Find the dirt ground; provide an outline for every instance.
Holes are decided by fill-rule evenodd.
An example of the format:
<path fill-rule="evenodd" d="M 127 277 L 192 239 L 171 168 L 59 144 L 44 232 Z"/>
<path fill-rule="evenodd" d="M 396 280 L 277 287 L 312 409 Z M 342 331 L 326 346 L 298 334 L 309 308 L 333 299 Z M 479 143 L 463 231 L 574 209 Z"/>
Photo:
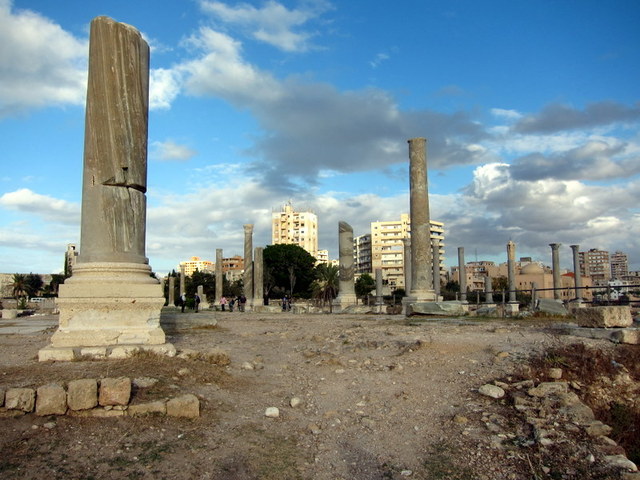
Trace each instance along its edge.
<path fill-rule="evenodd" d="M 529 320 L 432 320 L 410 324 L 404 316 L 374 315 L 311 315 L 201 312 L 163 314 L 175 327 L 168 329 L 168 339 L 179 351 L 189 349 L 204 353 L 215 348 L 225 351 L 231 360 L 227 366 L 214 365 L 196 356 L 189 359 L 146 356 L 114 361 L 37 362 L 37 351 L 48 344 L 52 329 L 42 333 L 0 335 L 0 387 L 32 387 L 82 378 L 125 377 L 153 377 L 160 381 L 153 387 L 134 392 L 133 403 L 193 393 L 201 400 L 201 417 L 193 420 L 159 416 L 110 418 L 38 417 L 34 414 L 0 418 L 0 478 L 51 479 L 320 479 L 543 479 L 531 444 L 506 449 L 492 445 L 486 419 L 503 419 L 505 424 L 517 422 L 507 401 L 481 396 L 476 390 L 483 384 L 498 379 L 508 380 L 532 353 L 578 339 L 550 334 L 546 323 Z M 565 472 L 560 478 L 583 478 L 571 464 L 555 466 Z M 279 407 L 279 418 L 265 417 L 267 407 Z M 295 396 L 302 401 L 298 407 L 289 406 Z M 214 317 L 218 326 L 206 325 Z"/>

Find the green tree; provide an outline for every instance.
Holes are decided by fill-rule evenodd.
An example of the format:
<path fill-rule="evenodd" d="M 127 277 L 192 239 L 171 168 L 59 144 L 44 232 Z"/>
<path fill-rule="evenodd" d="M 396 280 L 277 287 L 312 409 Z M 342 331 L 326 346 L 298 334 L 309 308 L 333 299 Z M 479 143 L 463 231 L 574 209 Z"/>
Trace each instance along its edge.
<path fill-rule="evenodd" d="M 289 244 L 278 244 L 265 247 L 263 254 L 265 277 L 264 291 L 268 294 L 275 292 L 285 292 L 305 298 L 310 298 L 310 287 L 315 277 L 315 268 L 316 259 L 305 250 L 297 245 Z"/>
<path fill-rule="evenodd" d="M 330 265 L 322 263 L 316 267 L 316 280 L 312 283 L 313 297 L 321 303 L 323 307 L 327 301 L 329 304 L 330 311 L 332 314 L 333 299 L 337 296 L 339 284 L 339 268 L 335 265 Z"/>
<path fill-rule="evenodd" d="M 194 293 L 196 292 L 199 285 L 203 285 L 203 293 L 206 295 L 210 302 L 215 302 L 215 274 L 210 273 L 206 272 L 201 272 L 197 271 L 192 274 L 191 278 L 191 282 L 194 289 Z"/>
<path fill-rule="evenodd" d="M 25 277 L 26 288 L 26 292 L 29 298 L 36 297 L 39 293 L 43 287 L 44 283 L 41 276 L 37 274 L 30 273 Z"/>
<path fill-rule="evenodd" d="M 17 299 L 22 296 L 24 296 L 27 290 L 27 283 L 25 274 L 19 274 L 17 273 L 13 275 L 13 281 L 11 285 L 12 291 L 12 295 Z"/>
<path fill-rule="evenodd" d="M 371 275 L 367 273 L 363 273 L 355 282 L 354 287 L 356 295 L 360 298 L 367 298 L 373 289 L 374 290 L 376 288 L 375 281 Z"/>

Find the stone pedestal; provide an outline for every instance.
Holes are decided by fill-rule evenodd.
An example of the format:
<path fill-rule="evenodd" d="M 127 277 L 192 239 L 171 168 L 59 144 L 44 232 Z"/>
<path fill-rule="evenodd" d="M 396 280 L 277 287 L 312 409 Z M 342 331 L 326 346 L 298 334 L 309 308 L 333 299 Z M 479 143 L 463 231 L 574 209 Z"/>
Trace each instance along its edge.
<path fill-rule="evenodd" d="M 83 355 L 106 358 L 121 358 L 137 350 L 148 350 L 171 356 L 175 355 L 175 346 L 166 343 L 164 332 L 160 326 L 160 312 L 164 302 L 160 284 L 150 276 L 151 268 L 147 265 L 115 263 L 79 263 L 74 268 L 74 274 L 60 287 L 57 305 L 60 309 L 59 328 L 52 336 L 50 345 L 39 351 L 39 360 L 72 360 Z"/>

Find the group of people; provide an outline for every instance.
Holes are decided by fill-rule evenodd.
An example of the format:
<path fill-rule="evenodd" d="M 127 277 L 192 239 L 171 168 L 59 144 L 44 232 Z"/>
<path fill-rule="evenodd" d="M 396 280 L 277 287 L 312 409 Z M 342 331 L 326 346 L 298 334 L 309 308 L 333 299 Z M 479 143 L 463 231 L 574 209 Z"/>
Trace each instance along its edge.
<path fill-rule="evenodd" d="M 246 306 L 247 300 L 245 296 L 241 294 L 236 297 L 229 300 L 224 296 L 222 296 L 219 303 L 222 311 L 226 311 L 227 304 L 230 312 L 233 312 L 235 306 L 237 306 L 237 310 L 240 312 L 244 312 Z"/>
<path fill-rule="evenodd" d="M 184 313 L 186 305 L 187 305 L 187 297 L 185 293 L 182 293 L 182 294 L 179 299 L 179 304 L 181 307 L 181 312 Z M 196 314 L 199 310 L 199 306 L 201 302 L 201 300 L 197 292 L 194 296 L 194 302 L 193 307 Z"/>

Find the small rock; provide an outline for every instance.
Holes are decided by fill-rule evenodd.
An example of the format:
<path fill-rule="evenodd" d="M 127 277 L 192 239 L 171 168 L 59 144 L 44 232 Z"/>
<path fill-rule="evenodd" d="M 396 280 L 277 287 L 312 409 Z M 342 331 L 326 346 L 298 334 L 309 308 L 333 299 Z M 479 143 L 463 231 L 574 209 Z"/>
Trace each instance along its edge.
<path fill-rule="evenodd" d="M 462 415 L 460 415 L 456 414 L 453 418 L 453 422 L 459 424 L 465 424 L 469 422 L 468 418 Z"/>
<path fill-rule="evenodd" d="M 609 456 L 605 456 L 604 458 L 607 464 L 613 467 L 632 472 L 638 471 L 636 464 L 627 458 L 623 455 L 613 455 Z"/>
<path fill-rule="evenodd" d="M 243 370 L 254 370 L 254 366 L 252 363 L 248 362 L 243 362 L 240 368 Z"/>
<path fill-rule="evenodd" d="M 501 388 L 495 385 L 489 384 L 485 384 L 478 389 L 478 392 L 483 395 L 488 396 L 492 398 L 498 399 L 504 397 L 505 391 Z"/>
<path fill-rule="evenodd" d="M 178 372 L 177 372 L 179 376 L 186 376 L 190 374 L 192 372 L 187 368 L 183 368 L 179 369 Z"/>
<path fill-rule="evenodd" d="M 403 476 L 407 477 L 412 475 L 413 474 L 412 470 L 402 470 L 401 472 L 401 476 Z"/>
<path fill-rule="evenodd" d="M 265 416 L 271 418 L 278 418 L 280 414 L 279 411 L 280 410 L 276 407 L 268 407 L 265 411 Z"/>
<path fill-rule="evenodd" d="M 132 380 L 133 385 L 137 387 L 138 388 L 149 388 L 154 386 L 159 380 L 155 378 L 147 377 L 139 377 L 141 378 L 136 378 Z"/>
<path fill-rule="evenodd" d="M 548 371 L 548 377 L 552 379 L 561 379 L 563 374 L 563 372 L 561 368 L 550 368 Z"/>
<path fill-rule="evenodd" d="M 503 351 L 496 353 L 496 358 L 501 359 L 505 358 L 509 356 L 509 352 Z"/>
<path fill-rule="evenodd" d="M 301 405 L 303 400 L 298 397 L 294 397 L 292 398 L 291 398 L 289 403 L 292 408 L 295 408 Z"/>

